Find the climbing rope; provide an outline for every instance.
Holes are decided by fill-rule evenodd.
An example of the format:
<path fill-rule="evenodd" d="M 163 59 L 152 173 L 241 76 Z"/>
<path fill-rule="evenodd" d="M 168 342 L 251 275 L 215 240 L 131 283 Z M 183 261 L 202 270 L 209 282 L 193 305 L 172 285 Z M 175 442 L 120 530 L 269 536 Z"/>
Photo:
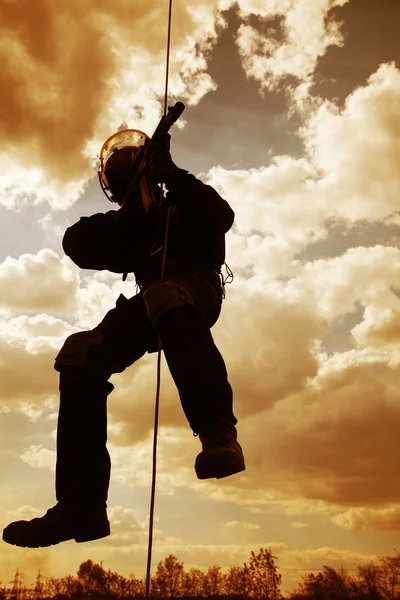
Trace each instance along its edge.
<path fill-rule="evenodd" d="M 157 378 L 154 422 L 152 464 L 152 476 L 149 523 L 148 551 L 147 558 L 146 581 L 145 599 L 148 600 L 150 592 L 151 570 L 152 549 L 153 541 L 154 517 L 156 482 L 157 452 L 158 425 L 159 417 L 160 394 L 161 382 L 161 360 L 162 350 L 160 336 L 158 336 Z M 166 64 L 165 92 L 164 103 L 164 117 L 167 113 L 168 95 L 169 71 L 171 36 L 172 12 L 172 0 L 169 0 L 168 31 L 167 41 Z M 170 207 L 167 212 L 161 271 L 161 280 L 164 278 L 166 265 L 170 218 Z M 164 188 L 163 183 L 160 188 L 160 207 L 163 198 Z"/>

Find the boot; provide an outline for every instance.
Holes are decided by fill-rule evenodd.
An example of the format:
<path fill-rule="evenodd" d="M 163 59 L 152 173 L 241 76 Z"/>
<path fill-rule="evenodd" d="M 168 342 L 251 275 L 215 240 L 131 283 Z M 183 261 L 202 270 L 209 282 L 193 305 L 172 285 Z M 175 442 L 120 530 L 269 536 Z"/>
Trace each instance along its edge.
<path fill-rule="evenodd" d="M 202 445 L 202 451 L 197 457 L 195 463 L 195 469 L 198 479 L 204 479 L 215 478 L 220 479 L 245 470 L 245 463 L 242 449 L 237 440 L 237 431 L 235 426 L 230 421 L 220 420 L 198 434 Z"/>
<path fill-rule="evenodd" d="M 105 506 L 100 505 L 91 507 L 87 506 L 83 507 L 72 504 L 63 504 L 58 502 L 56 506 L 49 509 L 43 517 L 33 519 L 29 521 L 17 521 L 10 524 L 3 530 L 3 541 L 16 546 L 34 548 L 50 546 L 73 538 L 77 542 L 85 542 L 105 537 L 110 534 L 110 527 Z"/>

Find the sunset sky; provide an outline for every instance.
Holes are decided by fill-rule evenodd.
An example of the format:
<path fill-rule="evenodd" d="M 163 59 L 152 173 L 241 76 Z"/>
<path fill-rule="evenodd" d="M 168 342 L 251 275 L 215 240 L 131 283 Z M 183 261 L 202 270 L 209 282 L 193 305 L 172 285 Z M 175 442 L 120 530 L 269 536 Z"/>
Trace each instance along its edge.
<path fill-rule="evenodd" d="M 212 184 L 236 211 L 235 223 L 227 238 L 227 261 L 235 275 L 213 335 L 227 363 L 247 471 L 224 480 L 198 481 L 192 465 L 201 446 L 185 422 L 176 390 L 164 363 L 161 398 L 158 481 L 153 566 L 170 553 L 190 567 L 242 565 L 260 547 L 271 548 L 283 575 L 284 589 L 289 589 L 306 573 L 326 565 L 354 569 L 357 564 L 399 550 L 400 518 L 400 47 L 398 41 L 400 2 L 393 0 L 174 0 L 169 103 L 184 101 L 187 109 L 171 133 L 174 162 Z M 120 294 L 135 295 L 133 275 L 124 284 L 119 275 L 79 270 L 61 251 L 63 231 L 82 216 L 114 209 L 101 192 L 96 173 L 98 153 L 104 140 L 123 125 L 152 133 L 162 112 L 168 0 L 66 0 L 7 0 L 1 3 L 0 190 L 0 530 L 12 520 L 40 516 L 55 503 L 54 476 L 58 378 L 52 362 L 68 334 L 95 326 Z M 86 545 L 69 542 L 48 549 L 26 550 L 0 543 L 0 579 L 7 584 L 19 566 L 29 586 L 40 567 L 44 576 L 75 574 L 80 563 L 89 558 L 124 575 L 144 576 L 146 564 L 156 357 L 152 354 L 112 380 L 116 388 L 109 398 L 109 446 L 113 467 L 109 501 L 112 536 Z"/>

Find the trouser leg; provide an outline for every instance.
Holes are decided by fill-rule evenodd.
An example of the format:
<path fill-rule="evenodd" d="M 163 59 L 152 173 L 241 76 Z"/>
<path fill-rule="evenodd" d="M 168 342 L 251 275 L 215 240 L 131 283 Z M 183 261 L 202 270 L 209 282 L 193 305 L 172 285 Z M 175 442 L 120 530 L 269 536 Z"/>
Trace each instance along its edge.
<path fill-rule="evenodd" d="M 194 307 L 185 306 L 170 311 L 163 316 L 158 325 L 163 349 L 168 366 L 178 390 L 183 409 L 193 431 L 197 433 L 203 431 L 218 420 L 224 419 L 236 424 L 238 420 L 233 416 L 232 403 L 232 390 L 228 380 L 227 373 L 224 361 L 213 340 L 204 315 Z"/>
<path fill-rule="evenodd" d="M 67 339 L 56 360 L 55 368 L 60 372 L 60 403 L 57 436 L 56 490 L 57 500 L 64 503 L 99 504 L 106 502 L 108 492 L 110 473 L 110 458 L 106 447 L 107 435 L 107 397 L 113 388 L 108 379 L 112 373 L 120 372 L 141 357 L 154 343 L 156 335 L 145 314 L 142 297 L 136 296 L 129 300 L 122 297 L 118 300 L 116 308 L 108 312 L 102 322 L 93 330 L 72 335 Z"/>
<path fill-rule="evenodd" d="M 232 391 L 223 359 L 214 342 L 210 330 L 219 306 L 212 301 L 212 291 L 204 280 L 197 284 L 193 277 L 188 277 L 186 282 L 183 275 L 180 281 L 166 280 L 155 283 L 146 290 L 144 298 L 149 317 L 160 334 L 163 349 L 170 371 L 178 389 L 184 412 L 194 432 L 199 434 L 202 448 L 195 461 L 195 471 L 199 479 L 222 478 L 241 472 L 245 469 L 245 463 L 241 447 L 237 440 L 236 419 L 232 410 Z"/>
<path fill-rule="evenodd" d="M 76 503 L 89 505 L 106 503 L 110 476 L 110 458 L 106 447 L 107 435 L 107 397 L 113 388 L 112 384 L 99 378 L 86 376 L 78 369 L 71 368 L 60 373 L 60 402 L 57 435 L 56 490 L 57 500 L 63 503 Z"/>

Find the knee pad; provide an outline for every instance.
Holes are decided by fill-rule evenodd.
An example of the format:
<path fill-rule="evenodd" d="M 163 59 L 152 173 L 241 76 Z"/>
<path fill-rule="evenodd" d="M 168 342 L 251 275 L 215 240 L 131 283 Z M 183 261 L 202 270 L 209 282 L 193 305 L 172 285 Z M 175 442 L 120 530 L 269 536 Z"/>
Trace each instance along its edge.
<path fill-rule="evenodd" d="M 61 371 L 65 368 L 74 367 L 86 373 L 107 378 L 111 375 L 109 365 L 110 361 L 103 343 L 104 339 L 102 334 L 99 331 L 91 330 L 72 334 L 66 340 L 56 358 L 54 367 L 56 371 Z"/>
<path fill-rule="evenodd" d="M 160 319 L 164 314 L 172 309 L 188 305 L 195 306 L 194 300 L 188 291 L 182 286 L 175 282 L 168 280 L 163 280 L 153 284 L 144 292 L 143 297 L 146 314 L 155 329 Z"/>

